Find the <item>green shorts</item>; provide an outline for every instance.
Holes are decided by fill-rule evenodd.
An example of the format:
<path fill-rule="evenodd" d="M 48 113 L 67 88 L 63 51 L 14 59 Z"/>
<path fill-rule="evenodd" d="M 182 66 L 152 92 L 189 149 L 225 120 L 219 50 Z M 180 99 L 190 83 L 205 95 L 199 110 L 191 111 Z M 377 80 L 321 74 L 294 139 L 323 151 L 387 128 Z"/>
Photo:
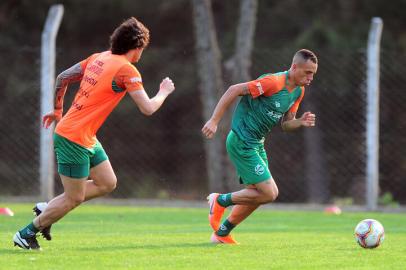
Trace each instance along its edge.
<path fill-rule="evenodd" d="M 263 144 L 254 145 L 250 145 L 241 140 L 233 131 L 230 131 L 227 137 L 226 146 L 228 154 L 237 171 L 241 183 L 246 185 L 259 183 L 269 179 L 272 177 L 270 171 L 268 167 L 268 161 L 266 152 Z"/>
<path fill-rule="evenodd" d="M 54 150 L 56 154 L 56 158 L 58 166 L 58 173 L 68 177 L 77 178 L 81 178 L 88 177 L 90 173 L 90 168 L 95 166 L 108 159 L 108 157 L 99 141 L 97 141 L 96 145 L 92 148 L 86 148 L 75 143 L 55 133 L 54 134 Z"/>

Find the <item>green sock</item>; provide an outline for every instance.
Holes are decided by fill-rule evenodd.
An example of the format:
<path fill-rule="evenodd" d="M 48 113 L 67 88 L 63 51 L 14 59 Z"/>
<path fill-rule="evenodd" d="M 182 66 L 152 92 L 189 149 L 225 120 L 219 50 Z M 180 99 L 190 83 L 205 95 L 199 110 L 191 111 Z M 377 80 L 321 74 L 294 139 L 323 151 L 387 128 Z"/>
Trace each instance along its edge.
<path fill-rule="evenodd" d="M 21 237 L 25 238 L 29 238 L 34 236 L 39 232 L 39 228 L 38 230 L 34 225 L 32 221 L 30 224 L 25 227 L 21 230 L 19 231 L 21 236 Z"/>
<path fill-rule="evenodd" d="M 228 219 L 226 219 L 220 227 L 216 233 L 219 236 L 227 236 L 236 225 L 233 224 L 228 221 Z"/>
<path fill-rule="evenodd" d="M 235 204 L 232 201 L 231 194 L 233 193 L 228 193 L 226 194 L 220 194 L 217 199 L 217 201 L 221 206 L 226 207 L 233 205 Z"/>

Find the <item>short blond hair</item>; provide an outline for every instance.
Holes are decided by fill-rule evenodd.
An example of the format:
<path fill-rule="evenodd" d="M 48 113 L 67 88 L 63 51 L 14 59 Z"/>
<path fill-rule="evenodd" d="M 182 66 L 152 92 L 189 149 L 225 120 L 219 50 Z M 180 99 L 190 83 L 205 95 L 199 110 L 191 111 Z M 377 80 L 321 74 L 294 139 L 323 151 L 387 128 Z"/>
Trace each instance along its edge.
<path fill-rule="evenodd" d="M 300 49 L 300 50 L 296 52 L 293 58 L 292 63 L 303 63 L 309 60 L 316 64 L 318 64 L 318 60 L 316 54 L 311 51 L 307 49 Z"/>

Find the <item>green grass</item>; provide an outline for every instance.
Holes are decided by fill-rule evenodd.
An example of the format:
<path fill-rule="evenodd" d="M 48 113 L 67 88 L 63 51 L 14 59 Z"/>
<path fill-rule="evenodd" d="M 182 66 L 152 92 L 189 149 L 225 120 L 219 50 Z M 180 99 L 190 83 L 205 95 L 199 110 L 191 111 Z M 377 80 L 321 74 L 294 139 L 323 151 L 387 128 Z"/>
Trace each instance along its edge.
<path fill-rule="evenodd" d="M 31 205 L 25 204 L 7 204 L 15 213 L 14 217 L 0 216 L 0 269 L 76 269 L 201 269 L 338 269 L 406 269 L 406 214 L 364 213 L 344 213 L 339 216 L 329 215 L 319 212 L 279 211 L 260 209 L 234 231 L 234 236 L 241 244 L 237 246 L 213 245 L 208 242 L 211 233 L 207 220 L 207 209 L 179 208 L 159 208 L 83 205 L 67 216 L 53 227 L 54 239 L 50 242 L 40 239 L 43 250 L 39 252 L 27 251 L 12 247 L 11 239 L 16 230 L 32 220 Z M 385 240 L 381 247 L 371 250 L 362 249 L 354 241 L 353 230 L 358 221 L 365 218 L 373 218 L 379 220 L 384 225 L 386 233 Z"/>

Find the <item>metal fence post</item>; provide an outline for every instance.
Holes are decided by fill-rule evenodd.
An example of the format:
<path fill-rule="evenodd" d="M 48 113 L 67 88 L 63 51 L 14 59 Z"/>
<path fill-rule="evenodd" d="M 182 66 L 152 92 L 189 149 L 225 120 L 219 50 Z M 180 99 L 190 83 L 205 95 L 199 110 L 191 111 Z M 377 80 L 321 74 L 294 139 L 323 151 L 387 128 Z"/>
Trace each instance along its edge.
<path fill-rule="evenodd" d="M 42 33 L 41 46 L 41 111 L 40 116 L 42 117 L 46 113 L 53 110 L 54 89 L 55 67 L 55 46 L 57 34 L 64 10 L 63 5 L 57 4 L 59 5 L 52 5 L 49 11 L 46 21 L 44 29 Z M 40 133 L 40 170 L 41 198 L 47 200 L 51 199 L 54 195 L 54 160 L 52 135 L 53 131 L 53 125 L 48 129 L 41 128 Z"/>
<path fill-rule="evenodd" d="M 377 207 L 377 203 L 379 188 L 379 101 L 380 57 L 380 45 L 383 23 L 381 18 L 376 17 L 372 19 L 371 24 L 368 41 L 367 56 L 367 88 L 366 135 L 367 148 L 366 181 L 366 201 L 368 210 L 375 210 Z"/>

